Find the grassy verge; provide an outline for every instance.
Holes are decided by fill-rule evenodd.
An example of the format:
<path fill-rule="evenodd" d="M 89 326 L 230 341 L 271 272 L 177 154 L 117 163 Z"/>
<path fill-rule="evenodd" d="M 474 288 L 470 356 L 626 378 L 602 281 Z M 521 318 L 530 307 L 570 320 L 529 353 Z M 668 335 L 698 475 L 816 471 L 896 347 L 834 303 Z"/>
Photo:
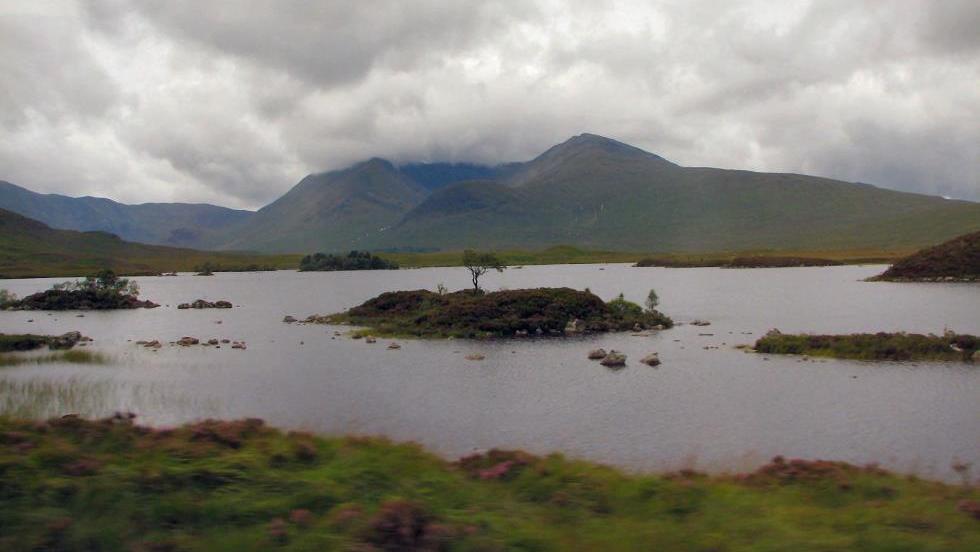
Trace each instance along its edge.
<path fill-rule="evenodd" d="M 381 336 L 448 337 L 478 338 L 487 337 L 509 337 L 527 335 L 556 335 L 673 327 L 672 319 L 656 311 L 645 311 L 637 305 L 619 298 L 607 303 L 590 292 L 563 288 L 537 288 L 475 294 L 469 290 L 442 294 L 424 290 L 387 292 L 343 313 L 324 316 L 311 316 L 306 322 L 355 325 L 368 328 L 368 333 Z"/>
<path fill-rule="evenodd" d="M 850 264 L 887 263 L 911 253 L 912 249 L 885 250 L 881 249 L 792 251 L 754 251 L 687 253 L 683 252 L 654 254 L 646 252 L 606 251 L 581 249 L 573 246 L 558 246 L 536 251 L 522 250 L 503 250 L 493 252 L 509 266 L 550 264 L 623 263 L 635 263 L 647 259 L 653 259 L 659 263 L 647 266 L 687 267 L 708 266 L 719 266 L 730 263 L 735 257 L 767 257 L 774 256 L 818 258 Z M 421 253 L 378 253 L 381 257 L 394 261 L 404 268 L 451 266 L 461 266 L 462 251 L 440 251 Z"/>
<path fill-rule="evenodd" d="M 500 450 L 447 463 L 413 445 L 401 445 L 374 438 L 327 438 L 266 428 L 260 420 L 208 421 L 163 431 L 133 425 L 128 415 L 95 422 L 69 417 L 43 423 L 0 419 L 0 547 L 4 550 L 206 551 L 291 550 L 727 550 L 977 550 L 980 546 L 980 492 L 976 487 L 948 485 L 893 475 L 873 467 L 862 468 L 841 463 L 776 460 L 756 472 L 741 476 L 705 476 L 689 472 L 660 475 L 628 475 L 610 468 L 553 455 L 544 457 Z"/>
<path fill-rule="evenodd" d="M 977 336 L 948 333 L 943 336 L 899 333 L 854 334 L 846 335 L 796 335 L 771 332 L 755 342 L 755 350 L 760 353 L 775 354 L 791 354 L 829 357 L 846 359 L 906 361 L 913 360 L 964 361 L 974 360 L 980 345 L 980 340 Z"/>

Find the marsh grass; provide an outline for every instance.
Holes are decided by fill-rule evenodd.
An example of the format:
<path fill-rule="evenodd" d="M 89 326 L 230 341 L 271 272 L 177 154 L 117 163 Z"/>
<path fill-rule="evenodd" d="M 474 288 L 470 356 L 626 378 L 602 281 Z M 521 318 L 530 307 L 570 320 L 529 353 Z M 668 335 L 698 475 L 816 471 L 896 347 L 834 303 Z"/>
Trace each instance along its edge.
<path fill-rule="evenodd" d="M 59 363 L 82 364 L 96 364 L 105 365 L 110 363 L 109 357 L 101 353 L 84 350 L 72 349 L 74 350 L 61 351 L 42 354 L 8 353 L 0 353 L 0 367 L 7 366 L 16 366 L 28 364 L 44 364 Z"/>
<path fill-rule="evenodd" d="M 949 333 L 942 336 L 901 333 L 854 334 L 844 335 L 781 334 L 777 330 L 757 340 L 754 347 L 757 353 L 806 355 L 858 360 L 895 361 L 929 360 L 940 361 L 969 361 L 980 346 L 980 338 L 972 335 Z"/>

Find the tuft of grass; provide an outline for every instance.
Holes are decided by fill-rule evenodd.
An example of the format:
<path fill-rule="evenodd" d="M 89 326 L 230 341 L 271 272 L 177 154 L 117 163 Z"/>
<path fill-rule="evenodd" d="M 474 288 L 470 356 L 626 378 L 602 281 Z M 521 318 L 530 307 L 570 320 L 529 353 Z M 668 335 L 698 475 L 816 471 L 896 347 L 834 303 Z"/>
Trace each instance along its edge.
<path fill-rule="evenodd" d="M 879 469 L 841 463 L 775 458 L 772 463 L 744 476 L 707 476 L 691 472 L 630 475 L 608 467 L 552 455 L 541 457 L 517 451 L 492 451 L 448 462 L 410 444 L 395 444 L 380 438 L 316 436 L 267 428 L 261 420 L 205 421 L 166 430 L 136 426 L 129 415 L 120 414 L 94 422 L 71 416 L 40 422 L 0 418 L 0 547 L 4 550 L 349 550 L 729 550 L 975 550 L 980 548 L 980 522 L 975 516 L 980 490 L 896 476 Z"/>
<path fill-rule="evenodd" d="M 956 361 L 969 361 L 980 347 L 980 340 L 977 336 L 948 332 L 942 336 L 900 333 L 890 333 L 835 335 L 783 334 L 777 331 L 773 331 L 756 341 L 754 348 L 758 353 L 821 356 L 845 359 L 905 361 L 917 360 Z"/>

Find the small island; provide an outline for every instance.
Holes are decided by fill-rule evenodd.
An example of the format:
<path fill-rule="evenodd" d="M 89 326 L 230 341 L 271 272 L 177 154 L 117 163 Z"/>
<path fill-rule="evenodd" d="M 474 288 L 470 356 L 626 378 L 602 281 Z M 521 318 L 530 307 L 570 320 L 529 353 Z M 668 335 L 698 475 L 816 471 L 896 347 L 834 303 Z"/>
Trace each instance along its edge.
<path fill-rule="evenodd" d="M 958 237 L 933 247 L 922 250 L 897 262 L 880 275 L 869 279 L 869 281 L 914 282 L 980 282 L 980 231 Z"/>
<path fill-rule="evenodd" d="M 30 295 L 19 300 L 4 294 L 3 308 L 9 310 L 49 310 L 53 311 L 70 310 L 114 310 L 121 309 L 154 308 L 160 306 L 153 302 L 139 299 L 139 288 L 136 282 L 123 278 L 119 278 L 112 270 L 104 270 L 95 275 L 87 277 L 82 281 L 73 281 L 57 284 L 48 290 Z"/>
<path fill-rule="evenodd" d="M 900 333 L 888 333 L 836 335 L 784 334 L 776 330 L 772 330 L 756 342 L 754 348 L 757 353 L 802 355 L 861 360 L 888 361 L 955 361 L 980 362 L 980 338 L 972 335 L 947 332 L 943 336 Z"/>
<path fill-rule="evenodd" d="M 635 331 L 670 328 L 674 325 L 670 318 L 652 308 L 645 309 L 620 297 L 607 303 L 589 291 L 580 291 L 568 288 L 539 288 L 479 293 L 469 290 L 441 294 L 426 290 L 386 292 L 343 313 L 308 318 L 306 322 L 363 326 L 373 335 L 431 337 L 517 337 L 537 335 L 551 336 L 616 331 Z"/>
<path fill-rule="evenodd" d="M 317 253 L 303 257 L 300 262 L 299 271 L 336 271 L 359 270 L 394 270 L 399 268 L 398 264 L 365 251 L 352 250 L 346 256 L 333 254 Z"/>

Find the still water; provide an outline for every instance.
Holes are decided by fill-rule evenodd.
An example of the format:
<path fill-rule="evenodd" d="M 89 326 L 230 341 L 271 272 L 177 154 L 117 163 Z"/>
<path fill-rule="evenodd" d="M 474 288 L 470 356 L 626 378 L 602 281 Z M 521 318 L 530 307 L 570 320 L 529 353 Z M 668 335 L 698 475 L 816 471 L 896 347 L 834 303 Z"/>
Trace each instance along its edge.
<path fill-rule="evenodd" d="M 661 296 L 661 309 L 681 324 L 698 318 L 712 321 L 708 328 L 684 325 L 648 336 L 618 334 L 577 338 L 495 341 L 399 340 L 400 350 L 333 335 L 336 327 L 282 323 L 283 317 L 338 312 L 387 290 L 447 287 L 454 290 L 468 285 L 468 274 L 461 268 L 319 273 L 274 272 L 138 278 L 144 297 L 165 305 L 153 310 L 78 313 L 0 312 L 0 332 L 57 334 L 76 329 L 95 339 L 92 348 L 111 357 L 108 365 L 25 365 L 0 369 L 0 413 L 41 418 L 68 413 L 99 417 L 121 409 L 136 412 L 144 424 L 169 425 L 207 417 L 260 417 L 277 426 L 331 433 L 383 434 L 400 441 L 412 439 L 449 458 L 491 447 L 520 448 L 539 453 L 555 451 L 636 470 L 695 469 L 714 472 L 749 470 L 776 455 L 877 463 L 895 470 L 956 481 L 951 462 L 973 462 L 973 479 L 980 477 L 980 368 L 961 363 L 873 363 L 756 355 L 735 350 L 774 327 L 786 332 L 840 333 L 885 331 L 942 332 L 945 328 L 980 335 L 980 285 L 867 283 L 860 280 L 883 270 L 881 266 L 739 270 L 636 268 L 625 265 L 558 265 L 513 269 L 484 276 L 487 289 L 551 286 L 587 288 L 607 300 L 621 293 L 640 304 L 651 287 Z M 167 346 L 156 352 L 134 345 L 137 340 L 173 341 L 183 336 L 247 341 L 248 349 Z M 626 369 L 611 371 L 585 358 L 589 348 L 619 349 L 630 357 Z M 48 288 L 56 279 L 4 281 L 3 286 L 20 296 Z M 233 301 L 232 310 L 177 310 L 175 304 L 199 299 Z M 640 357 L 656 350 L 664 364 L 654 369 L 638 363 Z M 487 358 L 470 362 L 463 357 L 477 351 Z"/>

